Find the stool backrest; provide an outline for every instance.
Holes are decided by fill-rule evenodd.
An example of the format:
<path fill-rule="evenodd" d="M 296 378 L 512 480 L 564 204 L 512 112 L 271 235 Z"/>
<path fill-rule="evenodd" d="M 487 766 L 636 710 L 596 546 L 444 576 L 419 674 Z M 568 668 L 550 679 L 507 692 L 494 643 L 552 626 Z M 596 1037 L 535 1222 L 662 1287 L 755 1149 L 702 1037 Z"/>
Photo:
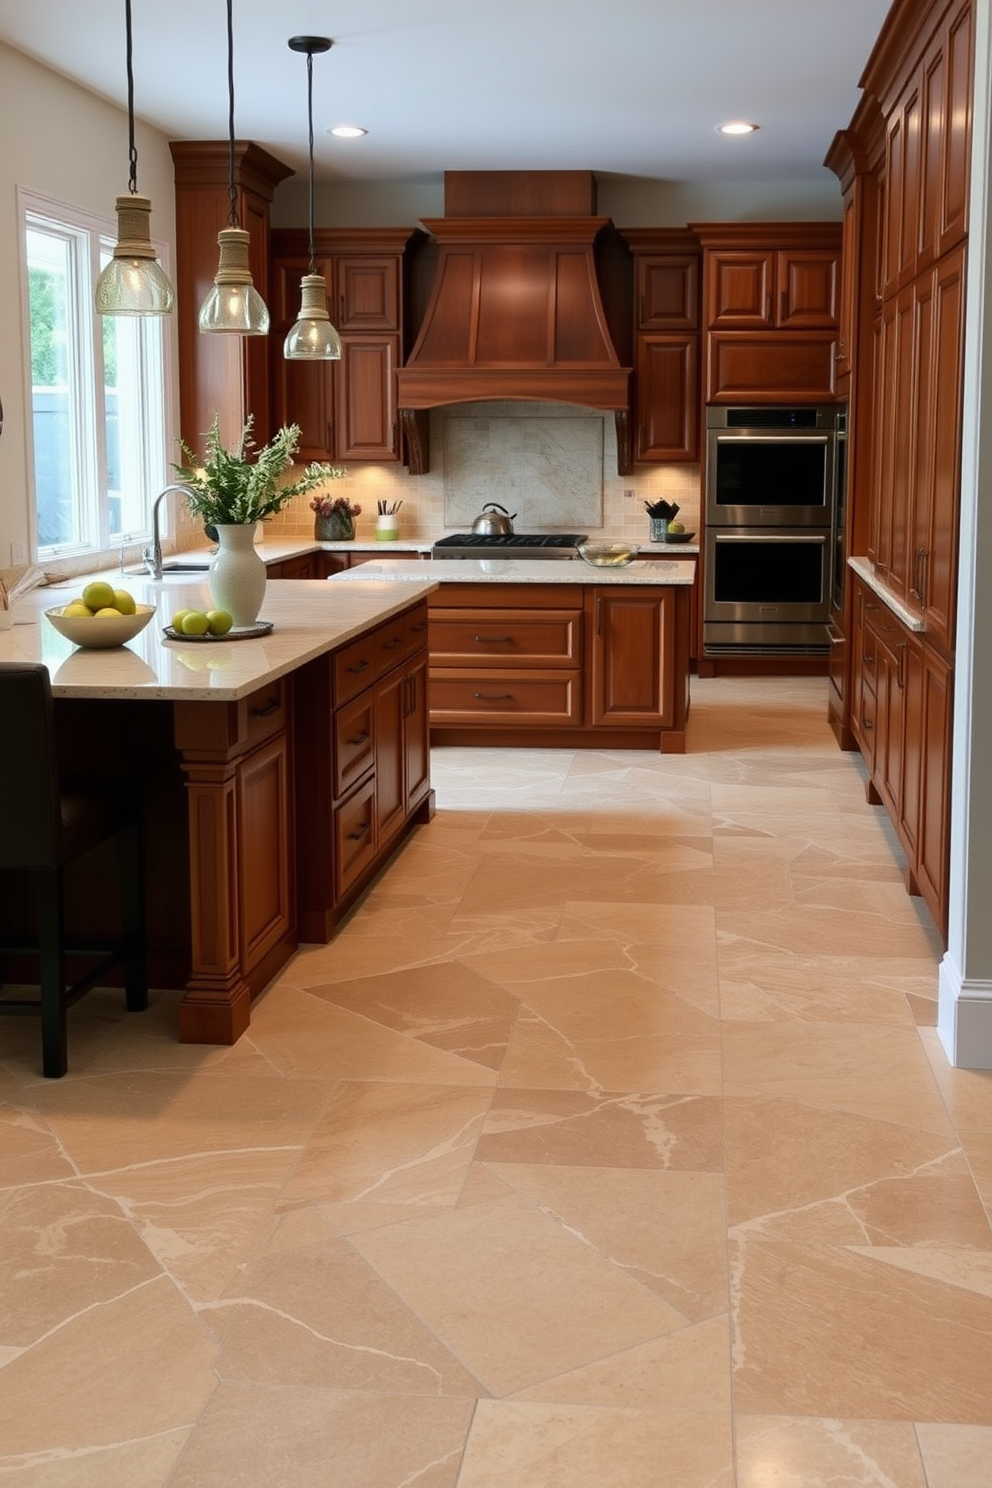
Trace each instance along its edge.
<path fill-rule="evenodd" d="M 33 663 L 0 663 L 0 868 L 45 868 L 57 865 L 62 824 L 51 685 L 47 667 Z"/>

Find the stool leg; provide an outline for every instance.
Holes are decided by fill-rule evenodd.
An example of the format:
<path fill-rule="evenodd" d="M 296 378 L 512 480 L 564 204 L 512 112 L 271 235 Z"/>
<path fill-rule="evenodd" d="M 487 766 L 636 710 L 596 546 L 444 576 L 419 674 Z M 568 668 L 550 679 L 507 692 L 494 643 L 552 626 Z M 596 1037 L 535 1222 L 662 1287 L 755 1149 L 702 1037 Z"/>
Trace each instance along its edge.
<path fill-rule="evenodd" d="M 118 841 L 118 869 L 120 884 L 121 918 L 125 947 L 125 978 L 126 1006 L 129 1011 L 147 1010 L 148 1004 L 145 911 L 145 893 L 141 833 L 137 823 L 123 829 Z"/>
<path fill-rule="evenodd" d="M 59 869 L 37 869 L 40 957 L 40 992 L 42 1035 L 42 1067 L 44 1077 L 55 1078 L 65 1075 L 67 1067 L 67 1012 L 65 998 L 65 962 L 63 946 L 63 908 L 62 875 Z"/>

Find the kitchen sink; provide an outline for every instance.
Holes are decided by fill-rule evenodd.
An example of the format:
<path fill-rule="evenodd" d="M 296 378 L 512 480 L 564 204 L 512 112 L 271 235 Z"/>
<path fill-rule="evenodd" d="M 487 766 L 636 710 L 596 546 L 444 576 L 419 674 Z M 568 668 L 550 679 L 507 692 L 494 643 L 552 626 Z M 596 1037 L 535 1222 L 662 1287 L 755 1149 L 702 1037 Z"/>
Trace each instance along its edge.
<path fill-rule="evenodd" d="M 163 564 L 163 574 L 174 573 L 182 574 L 193 573 L 202 573 L 208 571 L 210 567 L 211 559 L 206 559 L 202 561 L 168 561 Z"/>

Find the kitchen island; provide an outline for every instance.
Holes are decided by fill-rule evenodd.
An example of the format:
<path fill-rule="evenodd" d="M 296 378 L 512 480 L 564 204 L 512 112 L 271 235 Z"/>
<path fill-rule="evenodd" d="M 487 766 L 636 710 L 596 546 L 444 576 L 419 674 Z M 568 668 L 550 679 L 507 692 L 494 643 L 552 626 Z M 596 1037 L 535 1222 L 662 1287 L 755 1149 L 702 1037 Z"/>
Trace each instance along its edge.
<path fill-rule="evenodd" d="M 133 575 L 125 581 L 138 601 L 157 605 L 156 619 L 126 647 L 81 651 L 55 632 L 42 613 L 78 592 L 79 580 L 35 591 L 16 606 L 13 625 L 0 633 L 0 661 L 42 661 L 50 671 L 64 764 L 135 783 L 142 797 L 147 851 L 150 980 L 154 986 L 184 988 L 178 1036 L 185 1042 L 233 1043 L 250 1023 L 250 1003 L 304 940 L 323 940 L 415 825 L 431 816 L 426 704 L 426 600 L 431 584 L 342 589 L 321 581 L 286 580 L 268 585 L 261 618 L 272 622 L 272 633 L 256 638 L 169 641 L 160 629 L 176 609 L 208 606 L 206 579 L 148 579 Z M 69 921 L 94 933 L 103 926 L 113 865 L 95 855 L 69 893 Z M 32 912 L 21 886 L 12 879 L 4 884 L 4 914 L 28 922 Z"/>
<path fill-rule="evenodd" d="M 689 655 L 694 561 L 637 560 L 623 567 L 593 567 L 579 560 L 487 558 L 424 561 L 382 560 L 331 577 L 329 587 L 385 586 L 428 580 L 436 586 L 430 596 L 430 722 L 432 743 L 524 747 L 650 748 L 670 753 L 684 752 L 689 700 Z"/>

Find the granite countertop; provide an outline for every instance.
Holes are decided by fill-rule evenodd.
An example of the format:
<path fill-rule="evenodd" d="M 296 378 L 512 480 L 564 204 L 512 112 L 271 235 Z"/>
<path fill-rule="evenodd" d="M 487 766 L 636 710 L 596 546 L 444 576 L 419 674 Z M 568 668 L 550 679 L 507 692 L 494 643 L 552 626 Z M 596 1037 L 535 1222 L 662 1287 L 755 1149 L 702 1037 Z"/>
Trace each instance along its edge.
<path fill-rule="evenodd" d="M 234 701 L 356 637 L 437 587 L 428 581 L 402 590 L 379 582 L 345 592 L 322 580 L 286 580 L 268 585 L 260 619 L 273 621 L 273 632 L 260 638 L 168 641 L 161 632 L 177 608 L 210 608 L 206 574 L 177 576 L 160 582 L 136 575 L 115 576 L 116 585 L 130 589 L 138 602 L 157 605 L 157 614 L 145 629 L 124 647 L 84 650 L 58 634 L 45 618 L 43 610 L 63 604 L 82 587 L 78 578 L 32 591 L 14 606 L 12 626 L 0 632 L 0 661 L 41 661 L 48 667 L 56 697 Z"/>
<path fill-rule="evenodd" d="M 579 560 L 486 558 L 480 559 L 409 560 L 397 559 L 365 564 L 332 576 L 327 582 L 330 587 L 341 584 L 360 585 L 375 581 L 468 582 L 516 584 L 692 586 L 695 576 L 695 564 L 677 560 L 636 560 L 624 567 L 596 567 Z"/>
<path fill-rule="evenodd" d="M 869 559 L 858 557 L 850 557 L 847 564 L 903 623 L 908 630 L 919 633 L 925 632 L 926 624 L 922 617 L 906 606 L 877 576 Z"/>

